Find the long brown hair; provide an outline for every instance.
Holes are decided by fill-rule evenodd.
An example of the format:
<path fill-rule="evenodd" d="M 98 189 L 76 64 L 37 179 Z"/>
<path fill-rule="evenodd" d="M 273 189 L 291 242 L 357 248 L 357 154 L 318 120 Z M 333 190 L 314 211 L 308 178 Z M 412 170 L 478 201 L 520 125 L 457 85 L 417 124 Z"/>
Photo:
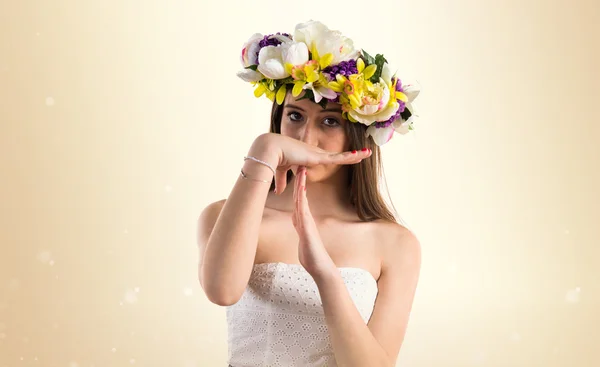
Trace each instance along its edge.
<path fill-rule="evenodd" d="M 372 155 L 358 163 L 349 165 L 348 186 L 350 189 L 350 202 L 356 209 L 359 218 L 363 221 L 371 221 L 379 219 L 383 219 L 391 222 L 398 223 L 394 214 L 389 208 L 379 192 L 379 174 L 383 171 L 380 148 L 374 143 L 372 139 L 365 136 L 366 126 L 360 123 L 353 123 L 348 121 L 345 125 L 345 131 L 350 141 L 350 150 L 368 148 L 372 149 Z M 274 101 L 272 106 L 270 132 L 281 134 L 281 124 L 283 112 L 283 104 L 279 105 Z M 290 169 L 287 173 L 287 184 L 292 179 L 293 174 Z M 275 182 L 273 181 L 270 188 L 271 192 L 274 188 Z"/>

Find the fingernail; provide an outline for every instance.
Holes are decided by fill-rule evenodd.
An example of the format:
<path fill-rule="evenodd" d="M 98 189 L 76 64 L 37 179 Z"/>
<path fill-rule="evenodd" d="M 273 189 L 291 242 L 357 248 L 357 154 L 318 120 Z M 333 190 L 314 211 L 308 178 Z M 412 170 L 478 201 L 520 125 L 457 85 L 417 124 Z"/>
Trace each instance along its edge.
<path fill-rule="evenodd" d="M 356 150 L 352 150 L 352 152 L 353 154 L 357 152 Z"/>
<path fill-rule="evenodd" d="M 361 151 L 366 151 L 369 149 L 365 148 L 362 148 Z"/>

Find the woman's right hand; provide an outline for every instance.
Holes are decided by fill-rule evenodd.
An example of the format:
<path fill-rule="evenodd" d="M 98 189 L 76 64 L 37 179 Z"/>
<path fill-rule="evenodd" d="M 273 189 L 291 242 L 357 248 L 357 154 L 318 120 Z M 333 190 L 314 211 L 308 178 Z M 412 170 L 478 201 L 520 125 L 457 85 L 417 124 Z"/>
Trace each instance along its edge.
<path fill-rule="evenodd" d="M 278 155 L 279 159 L 276 171 L 275 180 L 276 194 L 283 192 L 287 184 L 287 170 L 297 170 L 299 166 L 303 166 L 310 167 L 323 164 L 340 164 L 342 165 L 358 163 L 372 154 L 370 149 L 363 150 L 340 152 L 332 152 L 307 144 L 302 141 L 283 135 L 275 133 L 266 133 L 259 136 L 257 143 L 265 149 L 273 152 Z"/>

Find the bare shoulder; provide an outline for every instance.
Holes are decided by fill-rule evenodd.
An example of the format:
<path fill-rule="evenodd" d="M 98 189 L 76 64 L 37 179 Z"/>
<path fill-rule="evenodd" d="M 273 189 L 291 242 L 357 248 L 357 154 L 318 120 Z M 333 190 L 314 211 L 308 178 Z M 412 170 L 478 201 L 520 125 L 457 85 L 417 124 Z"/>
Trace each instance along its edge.
<path fill-rule="evenodd" d="M 382 246 L 381 252 L 382 254 L 382 268 L 383 272 L 387 268 L 411 264 L 420 264 L 421 258 L 421 246 L 418 238 L 410 229 L 398 223 L 382 222 L 379 223 L 380 233 L 384 234 L 381 242 Z"/>

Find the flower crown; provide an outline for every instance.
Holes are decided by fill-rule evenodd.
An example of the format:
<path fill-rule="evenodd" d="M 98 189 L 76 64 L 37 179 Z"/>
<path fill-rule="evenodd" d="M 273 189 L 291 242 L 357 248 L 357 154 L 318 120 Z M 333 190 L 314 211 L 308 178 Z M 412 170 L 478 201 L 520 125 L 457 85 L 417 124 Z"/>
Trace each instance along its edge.
<path fill-rule="evenodd" d="M 243 69 L 236 75 L 255 86 L 254 94 L 257 98 L 264 95 L 281 106 L 285 98 L 288 88 L 292 86 L 292 95 L 296 97 L 305 91 L 304 96 L 298 99 L 308 98 L 324 108 L 329 101 L 341 104 L 343 118 L 352 122 L 358 122 L 367 126 L 366 136 L 372 136 L 375 143 L 380 146 L 388 142 L 395 132 L 405 134 L 412 130 L 415 116 L 412 103 L 420 91 L 418 86 L 403 84 L 391 71 L 385 58 L 380 53 L 373 57 L 363 50 L 356 50 L 351 39 L 317 21 L 310 21 L 296 25 L 294 35 L 279 33 L 264 36 L 259 33 L 254 34 L 244 45 L 240 59 Z"/>

